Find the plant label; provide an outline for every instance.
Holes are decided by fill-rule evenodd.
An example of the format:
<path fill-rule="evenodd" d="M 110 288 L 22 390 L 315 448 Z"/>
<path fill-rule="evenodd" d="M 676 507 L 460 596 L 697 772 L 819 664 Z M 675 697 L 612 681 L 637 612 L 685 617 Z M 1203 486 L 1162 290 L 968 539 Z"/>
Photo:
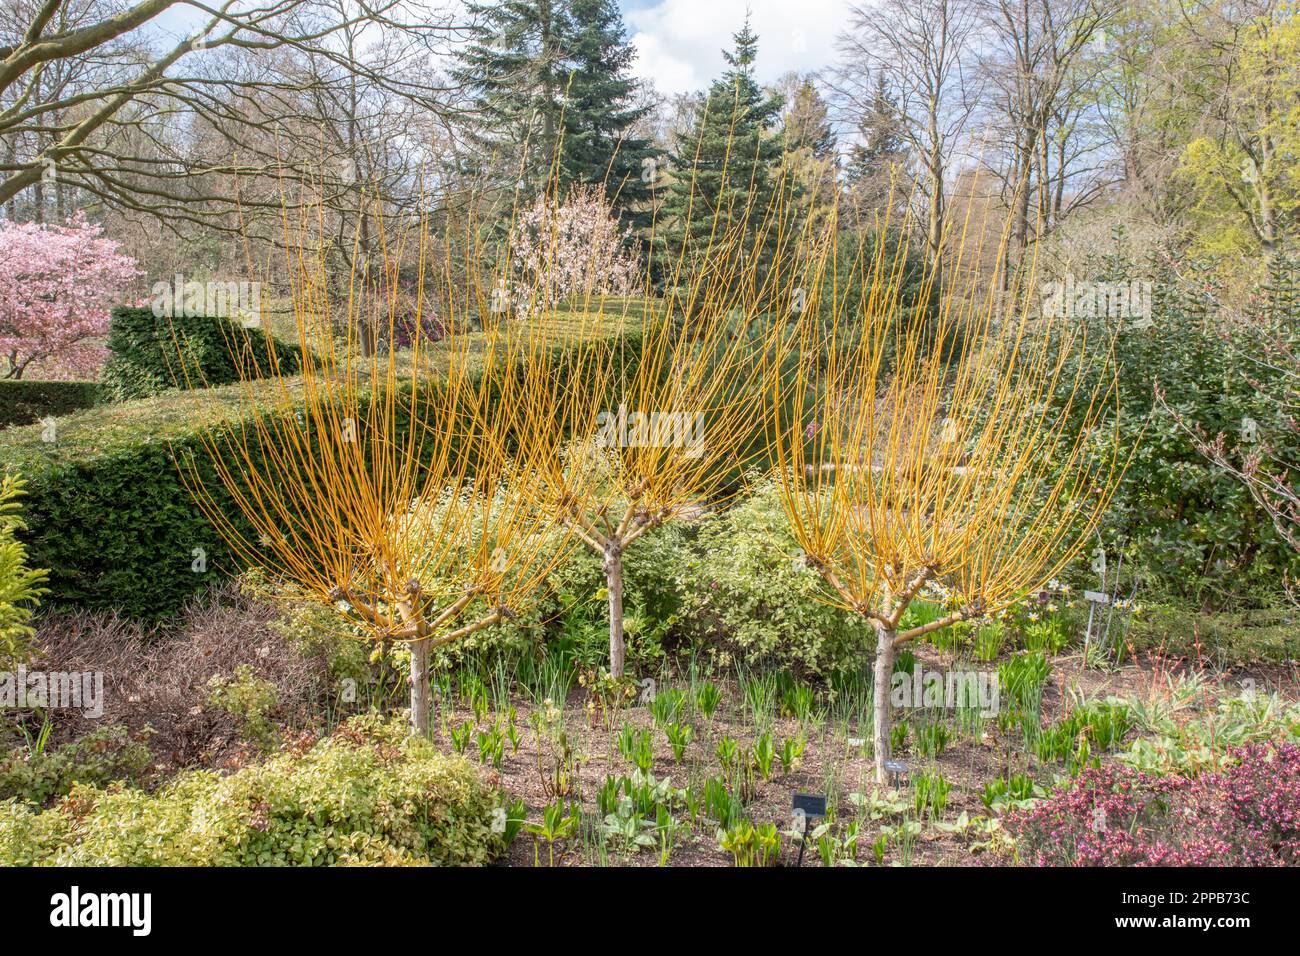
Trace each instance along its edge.
<path fill-rule="evenodd" d="M 827 808 L 827 797 L 822 795 L 795 793 L 792 796 L 792 809 L 808 818 L 825 817 Z"/>

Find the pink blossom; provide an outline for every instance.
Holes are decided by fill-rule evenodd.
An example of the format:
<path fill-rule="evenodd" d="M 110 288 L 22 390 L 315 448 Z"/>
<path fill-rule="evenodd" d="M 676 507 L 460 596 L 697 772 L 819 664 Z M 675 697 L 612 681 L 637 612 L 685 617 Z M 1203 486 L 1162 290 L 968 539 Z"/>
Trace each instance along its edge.
<path fill-rule="evenodd" d="M 93 374 L 106 356 L 103 347 L 92 341 L 107 334 L 109 309 L 119 299 L 124 289 L 139 273 L 131 256 L 119 254 L 117 242 L 101 237 L 102 226 L 88 223 L 80 213 L 62 226 L 0 221 L 0 358 L 0 377 L 19 378 L 34 362 L 72 376 Z"/>

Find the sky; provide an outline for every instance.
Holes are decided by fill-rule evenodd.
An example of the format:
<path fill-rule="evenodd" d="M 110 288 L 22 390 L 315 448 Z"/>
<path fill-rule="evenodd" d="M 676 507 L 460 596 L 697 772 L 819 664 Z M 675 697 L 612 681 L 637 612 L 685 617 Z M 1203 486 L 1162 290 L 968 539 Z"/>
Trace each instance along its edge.
<path fill-rule="evenodd" d="M 721 50 L 732 47 L 731 35 L 740 28 L 748 8 L 760 40 L 755 74 L 765 84 L 792 70 L 803 72 L 821 69 L 835 61 L 835 38 L 847 25 L 850 0 L 620 0 L 628 33 L 639 54 L 633 68 L 635 75 L 652 81 L 661 93 L 674 94 L 704 89 L 725 67 Z"/>

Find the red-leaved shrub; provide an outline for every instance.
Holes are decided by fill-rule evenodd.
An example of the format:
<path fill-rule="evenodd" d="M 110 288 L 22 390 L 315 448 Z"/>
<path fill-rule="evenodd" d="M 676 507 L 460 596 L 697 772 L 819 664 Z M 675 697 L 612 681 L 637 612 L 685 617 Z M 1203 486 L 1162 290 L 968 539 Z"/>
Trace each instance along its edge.
<path fill-rule="evenodd" d="M 1032 808 L 1007 815 L 1006 828 L 1016 839 L 1021 861 L 1041 866 L 1283 866 L 1300 864 L 1300 746 L 1276 742 L 1243 746 L 1230 751 L 1223 770 L 1193 777 L 1177 775 L 1157 776 L 1119 765 L 1089 770 Z"/>

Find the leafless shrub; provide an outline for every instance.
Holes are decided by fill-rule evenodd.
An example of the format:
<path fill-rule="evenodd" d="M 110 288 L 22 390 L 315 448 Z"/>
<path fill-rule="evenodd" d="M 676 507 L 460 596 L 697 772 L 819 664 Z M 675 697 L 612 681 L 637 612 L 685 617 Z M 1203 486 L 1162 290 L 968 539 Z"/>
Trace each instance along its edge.
<path fill-rule="evenodd" d="M 273 607 L 249 598 L 231 586 L 187 607 L 166 631 L 114 614 L 82 612 L 45 615 L 39 623 L 35 656 L 28 669 L 104 673 L 103 716 L 93 720 L 76 711 L 55 711 L 51 745 L 67 741 L 105 724 L 123 724 L 136 733 L 151 728 L 151 746 L 160 761 L 176 767 L 217 764 L 248 747 L 240 732 L 240 721 L 225 711 L 209 706 L 210 682 L 214 677 L 232 678 L 243 664 L 254 677 L 275 686 L 278 724 L 299 728 L 310 724 L 327 686 L 327 665 L 321 656 L 306 656 L 271 625 L 277 613 Z"/>

